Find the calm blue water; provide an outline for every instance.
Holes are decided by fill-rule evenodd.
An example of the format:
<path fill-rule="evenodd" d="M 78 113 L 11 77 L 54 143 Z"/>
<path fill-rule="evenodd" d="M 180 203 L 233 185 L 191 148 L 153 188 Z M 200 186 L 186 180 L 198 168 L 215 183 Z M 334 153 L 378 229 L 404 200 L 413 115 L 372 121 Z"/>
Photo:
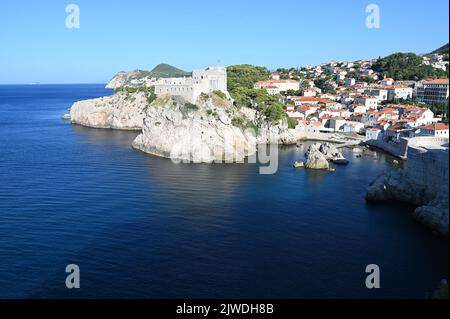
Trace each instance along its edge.
<path fill-rule="evenodd" d="M 396 204 L 367 205 L 364 200 L 365 190 L 371 180 L 387 166 L 390 159 L 379 153 L 377 158 L 355 158 L 353 154 L 345 153 L 352 163 L 332 173 L 326 173 L 292 169 L 292 163 L 303 158 L 304 148 L 287 147 L 280 149 L 280 168 L 276 175 L 259 175 L 257 164 L 217 165 L 177 165 L 168 160 L 150 156 L 132 149 L 129 145 L 137 133 L 83 128 L 59 119 L 74 101 L 111 94 L 103 85 L 40 86 L 0 86 L 0 297 L 154 297 L 250 297 L 323 298 L 424 297 L 431 292 L 442 278 L 448 278 L 448 241 L 437 238 L 411 217 L 412 207 Z M 365 289 L 365 266 L 373 262 L 381 267 L 381 290 Z M 81 271 L 81 290 L 65 289 L 65 266 L 72 263 L 79 264 Z"/>

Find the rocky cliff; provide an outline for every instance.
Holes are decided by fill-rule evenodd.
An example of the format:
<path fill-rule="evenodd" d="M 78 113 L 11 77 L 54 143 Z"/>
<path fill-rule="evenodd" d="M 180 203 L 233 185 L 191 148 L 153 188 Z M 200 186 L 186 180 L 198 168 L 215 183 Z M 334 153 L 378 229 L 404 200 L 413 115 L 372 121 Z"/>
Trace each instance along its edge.
<path fill-rule="evenodd" d="M 230 101 L 213 94 L 202 94 L 195 105 L 187 102 L 182 97 L 165 97 L 156 99 L 147 109 L 142 132 L 133 143 L 133 147 L 148 153 L 177 160 L 196 162 L 228 161 L 233 162 L 242 161 L 247 156 L 255 153 L 256 137 L 250 132 L 246 132 L 246 129 L 251 129 L 254 125 L 251 118 L 252 114 L 245 114 L 232 105 Z"/>
<path fill-rule="evenodd" d="M 133 87 L 146 86 L 150 86 L 154 84 L 156 78 L 151 75 L 151 72 L 147 71 L 137 70 L 128 72 L 122 71 L 117 74 L 107 83 L 106 88 L 112 89 L 116 89 L 120 87 L 126 86 Z"/>
<path fill-rule="evenodd" d="M 70 118 L 73 123 L 96 128 L 108 128 L 130 130 L 138 130 L 142 129 L 143 121 L 145 114 L 145 110 L 148 105 L 148 98 L 146 94 L 141 92 L 131 94 L 122 92 L 111 96 L 88 100 L 81 101 L 74 103 L 70 110 Z"/>
<path fill-rule="evenodd" d="M 448 191 L 449 191 L 448 174 L 448 140 L 443 140 L 430 137 L 419 137 L 410 140 L 407 155 L 408 159 L 404 168 L 393 168 L 384 172 L 375 180 L 370 185 L 366 195 L 366 199 L 373 201 L 396 200 L 409 203 L 418 206 L 414 212 L 414 217 L 441 235 L 448 236 L 449 232 L 449 214 Z"/>
<path fill-rule="evenodd" d="M 269 122 L 256 110 L 249 108 L 236 108 L 228 96 L 223 97 L 213 93 L 209 94 L 202 94 L 194 104 L 189 103 L 181 97 L 163 97 L 155 99 L 151 92 L 143 87 L 124 90 L 119 90 L 112 96 L 77 102 L 71 107 L 70 116 L 72 123 L 97 128 L 106 128 L 136 130 L 142 130 L 142 134 L 137 137 L 133 144 L 135 148 L 155 155 L 180 159 L 185 161 L 204 162 L 219 161 L 240 162 L 246 157 L 255 153 L 257 144 L 294 144 L 297 140 L 294 130 L 289 130 L 286 118 L 276 123 Z"/>

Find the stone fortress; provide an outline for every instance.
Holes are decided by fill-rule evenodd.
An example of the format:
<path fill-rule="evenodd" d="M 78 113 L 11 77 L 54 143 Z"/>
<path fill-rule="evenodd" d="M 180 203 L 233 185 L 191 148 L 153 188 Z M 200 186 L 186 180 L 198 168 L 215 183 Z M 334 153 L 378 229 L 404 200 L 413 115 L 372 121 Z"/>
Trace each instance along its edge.
<path fill-rule="evenodd" d="M 218 90 L 227 94 L 227 72 L 225 67 L 210 67 L 205 70 L 194 70 L 192 73 L 192 77 L 168 78 L 164 78 L 157 81 L 155 85 L 155 92 L 157 96 L 182 96 L 189 102 L 194 104 L 201 93 L 209 93 Z"/>

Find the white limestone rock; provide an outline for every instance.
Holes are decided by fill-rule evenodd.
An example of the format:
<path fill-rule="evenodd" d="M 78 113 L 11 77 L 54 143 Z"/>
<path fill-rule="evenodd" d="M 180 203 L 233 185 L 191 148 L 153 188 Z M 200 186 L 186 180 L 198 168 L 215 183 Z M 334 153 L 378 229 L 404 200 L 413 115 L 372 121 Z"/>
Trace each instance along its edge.
<path fill-rule="evenodd" d="M 313 143 L 308 149 L 305 155 L 305 156 L 307 160 L 305 166 L 306 168 L 313 169 L 318 169 L 329 170 L 330 166 L 328 161 L 324 154 L 320 151 L 321 144 L 319 143 Z"/>
<path fill-rule="evenodd" d="M 154 85 L 156 79 L 148 75 L 150 73 L 146 71 L 137 70 L 129 72 L 122 71 L 117 74 L 107 83 L 106 88 L 112 89 L 116 89 L 120 87 L 127 86 L 131 87 L 146 86 L 150 86 Z"/>
<path fill-rule="evenodd" d="M 145 93 L 139 92 L 131 94 L 122 92 L 111 96 L 88 100 L 80 101 L 73 104 L 70 110 L 70 118 L 72 123 L 95 128 L 108 128 L 128 130 L 141 130 L 145 114 L 145 110 L 148 105 L 147 98 Z"/>
<path fill-rule="evenodd" d="M 332 143 L 326 142 L 321 144 L 319 149 L 321 153 L 323 153 L 326 159 L 330 161 L 345 160 L 344 156 L 343 155 Z"/>
<path fill-rule="evenodd" d="M 288 128 L 288 124 L 286 119 L 281 120 L 280 122 L 275 124 L 267 121 L 263 119 L 258 119 L 258 144 L 273 144 L 292 145 L 297 143 L 297 139 L 294 133 Z"/>
<path fill-rule="evenodd" d="M 245 127 L 239 127 L 232 124 L 234 118 L 239 118 L 245 121 L 252 121 L 232 105 L 230 101 L 222 99 L 214 94 L 203 94 L 197 100 L 196 105 L 186 102 L 182 97 L 162 97 L 155 100 L 148 108 L 144 122 L 142 134 L 137 137 L 133 143 L 133 147 L 148 153 L 180 161 L 191 162 L 241 162 L 248 156 L 256 153 L 256 136 L 245 133 Z"/>

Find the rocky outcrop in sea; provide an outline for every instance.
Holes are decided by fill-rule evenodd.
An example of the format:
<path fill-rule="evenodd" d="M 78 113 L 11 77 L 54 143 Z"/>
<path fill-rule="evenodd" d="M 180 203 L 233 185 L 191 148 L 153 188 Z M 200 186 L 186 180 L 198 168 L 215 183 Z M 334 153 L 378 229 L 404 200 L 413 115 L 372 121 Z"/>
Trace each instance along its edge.
<path fill-rule="evenodd" d="M 404 168 L 392 168 L 384 172 L 371 183 L 366 194 L 366 199 L 370 201 L 378 201 L 395 200 L 408 203 L 417 206 L 413 214 L 416 219 L 432 229 L 439 234 L 449 237 L 449 202 L 448 195 L 449 189 L 448 176 L 448 139 L 447 146 L 440 147 L 433 144 L 432 138 L 424 137 L 412 138 L 408 150 L 408 158 Z"/>
<path fill-rule="evenodd" d="M 341 162 L 347 161 L 339 150 L 331 143 L 326 142 L 324 143 L 315 143 L 311 144 L 306 153 L 305 156 L 307 160 L 306 163 L 306 168 L 315 169 L 326 169 L 326 170 L 330 169 L 330 162 L 340 161 Z"/>
<path fill-rule="evenodd" d="M 141 130 L 146 109 L 149 105 L 146 94 L 142 92 L 138 92 L 130 94 L 125 92 L 121 92 L 110 96 L 94 99 L 81 101 L 74 103 L 70 110 L 70 119 L 72 123 L 97 128 L 107 128 L 129 130 Z"/>

